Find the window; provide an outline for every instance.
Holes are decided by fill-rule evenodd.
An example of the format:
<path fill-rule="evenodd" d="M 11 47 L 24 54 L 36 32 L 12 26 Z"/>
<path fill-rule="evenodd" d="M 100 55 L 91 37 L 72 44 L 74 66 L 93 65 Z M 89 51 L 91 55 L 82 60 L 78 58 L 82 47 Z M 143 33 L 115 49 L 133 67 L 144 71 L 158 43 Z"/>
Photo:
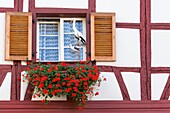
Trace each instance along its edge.
<path fill-rule="evenodd" d="M 71 18 L 38 18 L 37 27 L 37 59 L 38 59 L 42 62 L 48 62 L 67 61 L 72 61 L 85 60 L 86 58 L 86 45 L 80 45 L 78 39 L 75 37 L 73 29 L 73 22 L 69 22 L 73 19 Z M 76 29 L 82 33 L 84 37 L 85 41 L 86 39 L 86 29 L 85 18 L 75 18 L 76 21 L 75 22 Z M 79 51 L 78 52 L 71 49 L 73 47 L 77 47 Z"/>

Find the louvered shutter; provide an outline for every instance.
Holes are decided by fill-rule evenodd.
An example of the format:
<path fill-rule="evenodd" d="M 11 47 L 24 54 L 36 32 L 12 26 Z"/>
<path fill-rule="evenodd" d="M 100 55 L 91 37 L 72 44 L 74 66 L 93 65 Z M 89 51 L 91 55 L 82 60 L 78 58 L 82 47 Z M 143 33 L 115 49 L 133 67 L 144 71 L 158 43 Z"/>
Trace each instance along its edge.
<path fill-rule="evenodd" d="M 5 60 L 31 60 L 32 58 L 32 13 L 24 12 L 7 12 L 6 15 L 6 29 L 5 46 Z"/>
<path fill-rule="evenodd" d="M 101 61 L 115 61 L 116 59 L 116 53 L 115 36 L 115 13 L 92 13 L 91 16 L 91 58 L 92 60 Z"/>

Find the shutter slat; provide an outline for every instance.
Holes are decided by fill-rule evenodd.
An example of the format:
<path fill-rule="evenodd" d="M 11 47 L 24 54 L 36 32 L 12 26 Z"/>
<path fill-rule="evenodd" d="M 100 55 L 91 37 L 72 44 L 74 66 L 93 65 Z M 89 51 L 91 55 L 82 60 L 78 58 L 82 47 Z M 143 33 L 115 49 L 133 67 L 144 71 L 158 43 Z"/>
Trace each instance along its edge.
<path fill-rule="evenodd" d="M 5 59 L 8 60 L 31 60 L 32 48 L 32 15 L 31 13 L 11 12 L 7 12 L 6 15 L 7 22 L 6 23 L 6 55 Z"/>
<path fill-rule="evenodd" d="M 113 13 L 92 13 L 91 16 L 91 58 L 92 60 L 101 61 L 114 61 L 116 60 L 115 49 L 115 14 Z"/>
<path fill-rule="evenodd" d="M 10 49 L 10 55 L 16 55 L 14 56 L 20 55 L 18 56 L 23 55 L 27 56 L 28 54 L 27 50 L 28 52 L 28 16 L 11 16 L 10 32 L 14 32 L 16 34 L 12 34 L 15 36 L 11 36 Z M 24 35 L 20 36 L 20 33 L 23 33 L 24 31 Z M 23 39 L 27 39 L 26 43 L 25 40 L 23 43 Z M 18 43 L 19 42 L 21 43 Z"/>

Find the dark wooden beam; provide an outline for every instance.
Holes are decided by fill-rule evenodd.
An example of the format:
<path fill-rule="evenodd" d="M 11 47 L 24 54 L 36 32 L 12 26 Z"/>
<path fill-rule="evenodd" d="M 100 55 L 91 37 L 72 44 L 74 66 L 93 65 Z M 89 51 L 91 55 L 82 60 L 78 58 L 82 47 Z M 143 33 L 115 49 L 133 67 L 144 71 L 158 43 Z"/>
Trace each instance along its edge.
<path fill-rule="evenodd" d="M 19 7 L 18 3 L 19 5 L 19 1 L 18 0 L 14 0 L 14 8 L 2 7 L 0 7 L 0 12 L 17 12 Z"/>
<path fill-rule="evenodd" d="M 141 67 L 140 73 L 141 87 L 141 99 L 143 100 L 147 100 L 147 80 L 146 73 L 147 75 L 146 68 L 146 52 L 145 47 L 146 49 L 145 44 L 146 40 L 145 31 L 146 33 L 145 22 L 146 24 L 145 20 L 146 22 L 145 17 L 146 19 L 145 12 L 145 0 L 140 0 L 140 27 L 141 25 L 140 34 L 140 51 Z"/>
<path fill-rule="evenodd" d="M 45 105 L 43 103 L 39 102 L 20 102 L 17 101 L 13 102 L 0 102 L 0 112 L 9 113 L 43 113 L 41 112 L 50 113 L 58 112 L 61 113 L 68 113 L 72 112 L 77 113 L 100 113 L 145 113 L 143 112 L 150 113 L 169 113 L 170 111 L 170 102 L 168 101 L 90 101 L 86 103 L 86 105 L 83 110 L 80 111 L 76 106 L 76 105 L 71 102 L 62 101 L 54 102 L 50 102 L 49 104 Z"/>
<path fill-rule="evenodd" d="M 170 30 L 170 23 L 151 23 L 151 29 L 158 30 L 158 29 L 161 30 Z"/>
<path fill-rule="evenodd" d="M 151 100 L 151 69 L 150 71 L 151 67 L 151 0 L 145 0 L 146 2 L 146 58 L 145 56 L 146 60 L 146 69 L 147 73 L 146 75 L 147 81 L 146 79 L 147 85 L 147 99 L 150 100 Z"/>
<path fill-rule="evenodd" d="M 130 100 L 130 97 L 127 89 L 123 79 L 122 75 L 118 69 L 114 68 L 113 67 L 113 71 L 117 80 L 118 83 L 122 94 L 123 99 L 126 100 Z"/>
<path fill-rule="evenodd" d="M 141 28 L 140 23 L 133 23 L 121 22 L 117 22 L 116 24 L 116 28 L 123 28 L 136 29 L 140 29 Z"/>
<path fill-rule="evenodd" d="M 168 100 L 168 99 L 170 95 L 170 76 L 169 76 L 163 91 L 161 96 L 160 100 Z"/>

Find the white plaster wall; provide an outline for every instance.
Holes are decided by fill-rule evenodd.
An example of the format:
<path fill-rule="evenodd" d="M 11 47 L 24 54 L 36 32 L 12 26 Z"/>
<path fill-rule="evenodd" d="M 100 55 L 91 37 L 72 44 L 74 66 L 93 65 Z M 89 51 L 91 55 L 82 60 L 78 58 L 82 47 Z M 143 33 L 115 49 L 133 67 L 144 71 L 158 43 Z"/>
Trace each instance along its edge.
<path fill-rule="evenodd" d="M 0 0 L 0 7 L 13 8 L 14 8 L 14 0 Z"/>
<path fill-rule="evenodd" d="M 123 98 L 121 93 L 120 88 L 117 81 L 116 77 L 115 77 L 114 73 L 102 72 L 100 75 L 100 77 L 104 76 L 102 77 L 106 78 L 106 81 L 102 81 L 101 85 L 98 91 L 99 93 L 99 95 L 97 96 L 95 96 L 91 99 L 94 100 L 123 100 Z"/>
<path fill-rule="evenodd" d="M 140 86 L 141 88 L 140 81 L 140 73 L 128 72 L 124 72 L 120 73 L 122 74 L 124 82 L 126 86 L 131 100 L 141 100 L 141 91 L 139 90 L 141 90 Z"/>
<path fill-rule="evenodd" d="M 152 56 L 151 62 L 151 66 L 170 66 L 170 51 L 169 53 L 170 47 L 170 30 L 152 30 L 151 35 L 151 49 L 152 53 L 151 58 Z"/>
<path fill-rule="evenodd" d="M 8 72 L 0 88 L 0 101 L 3 100 L 10 100 L 11 92 L 11 72 Z"/>
<path fill-rule="evenodd" d="M 25 80 L 24 79 L 24 77 L 22 75 L 26 76 L 26 72 L 24 71 L 22 71 L 21 74 L 21 88 L 20 86 L 21 90 L 20 95 L 20 100 L 24 100 L 24 96 L 25 96 L 28 85 L 28 81 Z M 23 79 L 25 81 L 24 83 L 23 81 Z"/>
<path fill-rule="evenodd" d="M 119 22 L 134 22 L 132 23 L 140 22 L 140 0 L 96 0 L 96 12 L 115 12 L 116 14 L 116 21 Z"/>
<path fill-rule="evenodd" d="M 28 12 L 29 4 L 29 0 L 23 0 L 23 12 Z"/>
<path fill-rule="evenodd" d="M 4 60 L 5 50 L 5 13 L 0 13 L 0 64 L 11 64 L 12 66 L 13 62 L 14 61 L 6 61 Z"/>
<path fill-rule="evenodd" d="M 160 98 L 166 83 L 168 78 L 169 74 L 151 74 L 151 99 L 154 100 L 160 100 Z"/>
<path fill-rule="evenodd" d="M 35 3 L 35 7 L 44 7 L 59 8 L 78 8 L 87 9 L 88 7 L 88 0 L 36 0 Z"/>
<path fill-rule="evenodd" d="M 155 22 L 168 23 L 170 22 L 170 17 L 168 12 L 170 11 L 170 0 L 151 0 L 151 22 Z"/>
<path fill-rule="evenodd" d="M 122 29 L 116 29 L 116 62 L 97 62 L 97 65 L 106 65 L 119 66 L 136 67 L 140 67 L 140 41 L 139 30 L 135 29 L 124 29 L 120 28 Z"/>

